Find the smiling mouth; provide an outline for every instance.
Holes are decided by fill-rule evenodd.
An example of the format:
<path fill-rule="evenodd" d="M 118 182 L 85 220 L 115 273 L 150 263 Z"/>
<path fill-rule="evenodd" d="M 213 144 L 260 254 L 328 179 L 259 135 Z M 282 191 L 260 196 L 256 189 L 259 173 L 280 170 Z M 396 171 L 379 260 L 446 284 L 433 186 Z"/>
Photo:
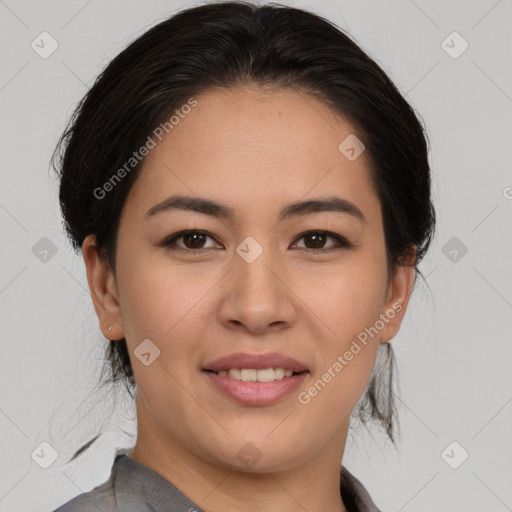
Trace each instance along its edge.
<path fill-rule="evenodd" d="M 300 374 L 308 372 L 307 370 L 300 372 L 296 372 L 290 369 L 285 369 L 282 367 L 276 367 L 274 368 L 257 369 L 239 368 L 223 369 L 218 371 L 206 370 L 205 371 L 219 375 L 221 377 L 228 377 L 228 378 L 244 382 L 256 382 L 263 383 L 277 381 Z"/>

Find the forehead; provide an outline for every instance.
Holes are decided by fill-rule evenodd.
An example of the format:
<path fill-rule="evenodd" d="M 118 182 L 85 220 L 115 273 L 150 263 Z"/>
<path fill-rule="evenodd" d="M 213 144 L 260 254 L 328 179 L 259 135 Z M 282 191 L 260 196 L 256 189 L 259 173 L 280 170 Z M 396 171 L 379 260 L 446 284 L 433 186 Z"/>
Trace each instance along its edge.
<path fill-rule="evenodd" d="M 227 162 L 238 165 L 242 169 L 256 168 L 259 160 L 265 158 L 265 167 L 274 162 L 273 167 L 286 171 L 289 167 L 286 163 L 291 161 L 295 167 L 298 159 L 306 158 L 305 163 L 335 161 L 341 156 L 337 146 L 346 136 L 355 133 L 355 127 L 335 114 L 326 104 L 315 98 L 302 92 L 285 89 L 262 90 L 254 86 L 241 89 L 228 89 L 216 88 L 197 97 L 197 106 L 187 115 L 166 135 L 164 140 L 148 159 L 148 163 L 158 157 L 165 158 L 164 152 L 172 152 L 175 157 L 206 158 L 213 163 Z"/>
<path fill-rule="evenodd" d="M 325 103 L 305 93 L 286 89 L 261 90 L 255 86 L 241 89 L 214 89 L 195 97 L 197 105 L 180 116 L 178 121 L 146 157 L 128 199 L 137 207 L 145 210 L 174 193 L 226 199 L 236 209 L 237 205 L 256 213 L 263 203 L 270 205 L 286 203 L 312 195 L 316 197 L 336 193 L 368 210 L 377 199 L 364 151 L 356 160 L 349 160 L 339 148 L 340 144 L 349 137 L 357 136 L 355 129 L 349 122 L 333 112 Z"/>

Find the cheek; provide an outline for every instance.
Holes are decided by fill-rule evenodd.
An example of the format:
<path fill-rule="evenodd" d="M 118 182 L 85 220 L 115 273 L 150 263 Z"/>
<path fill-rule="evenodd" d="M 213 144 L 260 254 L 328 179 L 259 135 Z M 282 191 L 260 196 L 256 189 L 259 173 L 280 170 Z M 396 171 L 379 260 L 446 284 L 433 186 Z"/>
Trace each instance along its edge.
<path fill-rule="evenodd" d="M 198 321 L 206 303 L 204 299 L 215 280 L 212 274 L 194 272 L 186 266 L 172 267 L 163 257 L 148 259 L 139 254 L 126 261 L 124 265 L 119 265 L 119 279 L 123 322 L 132 338 L 149 338 L 162 343 L 166 342 L 180 333 L 180 339 L 186 344 L 197 338 L 194 330 L 200 326 Z"/>
<path fill-rule="evenodd" d="M 312 279 L 309 289 L 309 308 L 318 315 L 329 329 L 325 329 L 326 336 L 318 340 L 319 364 L 312 387 L 305 389 L 304 402 L 310 399 L 319 414 L 328 416 L 335 423 L 340 420 L 337 416 L 353 409 L 365 388 L 374 366 L 379 343 L 379 334 L 374 327 L 380 317 L 386 282 L 385 267 L 369 263 L 365 257 L 356 262 L 345 270 L 339 268 L 330 275 L 324 274 L 322 281 L 314 288 Z"/>
<path fill-rule="evenodd" d="M 355 257 L 352 263 L 337 267 L 331 271 L 322 273 L 309 273 L 310 277 L 303 281 L 301 296 L 307 298 L 307 304 L 310 310 L 318 315 L 327 327 L 325 331 L 327 339 L 333 340 L 336 349 L 340 349 L 368 327 L 374 324 L 380 316 L 386 284 L 384 270 L 376 266 L 365 264 L 364 260 L 357 262 Z"/>
<path fill-rule="evenodd" d="M 342 277 L 329 281 L 329 285 L 324 287 L 325 294 L 330 300 L 323 302 L 323 311 L 319 314 L 329 327 L 328 335 L 317 340 L 318 365 L 313 378 L 304 389 L 299 401 L 308 409 L 310 418 L 322 418 L 321 423 L 328 423 L 335 430 L 355 406 L 363 393 L 373 370 L 379 345 L 379 335 L 369 329 L 378 321 L 381 310 L 381 295 L 374 278 L 370 278 L 366 283 L 354 274 L 349 277 Z"/>

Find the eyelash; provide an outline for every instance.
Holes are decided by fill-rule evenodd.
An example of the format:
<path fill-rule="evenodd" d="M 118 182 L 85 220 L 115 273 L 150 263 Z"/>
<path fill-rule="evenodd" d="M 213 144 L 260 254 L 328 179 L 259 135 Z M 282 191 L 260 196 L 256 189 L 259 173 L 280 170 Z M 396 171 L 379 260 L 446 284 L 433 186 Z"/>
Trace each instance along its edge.
<path fill-rule="evenodd" d="M 176 245 L 176 241 L 183 237 L 184 235 L 193 233 L 207 236 L 213 239 L 217 243 L 218 243 L 213 236 L 206 231 L 200 230 L 184 230 L 172 235 L 163 241 L 160 245 L 177 252 L 188 253 L 198 253 L 215 249 L 213 248 L 203 248 L 195 249 L 183 248 Z M 325 235 L 329 238 L 333 238 L 337 241 L 337 245 L 326 249 L 317 249 L 299 248 L 299 250 L 303 250 L 314 253 L 326 253 L 334 250 L 347 249 L 354 246 L 344 238 L 329 231 L 317 230 L 309 230 L 299 235 L 296 239 L 297 240 L 312 234 L 318 234 Z"/>

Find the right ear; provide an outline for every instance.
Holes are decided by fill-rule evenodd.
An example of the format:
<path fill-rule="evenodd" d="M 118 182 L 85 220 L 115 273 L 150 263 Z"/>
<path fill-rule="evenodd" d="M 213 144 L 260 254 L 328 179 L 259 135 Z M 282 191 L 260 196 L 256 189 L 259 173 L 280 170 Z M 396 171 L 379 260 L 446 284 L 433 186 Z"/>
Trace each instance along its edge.
<path fill-rule="evenodd" d="M 100 258 L 99 250 L 96 244 L 96 240 L 95 235 L 88 235 L 85 239 L 82 245 L 82 252 L 86 268 L 88 284 L 96 313 L 98 317 L 100 329 L 105 337 L 112 340 L 120 339 L 124 337 L 124 331 L 120 311 L 118 292 L 114 274 L 107 263 Z M 111 325 L 112 329 L 108 330 Z"/>

